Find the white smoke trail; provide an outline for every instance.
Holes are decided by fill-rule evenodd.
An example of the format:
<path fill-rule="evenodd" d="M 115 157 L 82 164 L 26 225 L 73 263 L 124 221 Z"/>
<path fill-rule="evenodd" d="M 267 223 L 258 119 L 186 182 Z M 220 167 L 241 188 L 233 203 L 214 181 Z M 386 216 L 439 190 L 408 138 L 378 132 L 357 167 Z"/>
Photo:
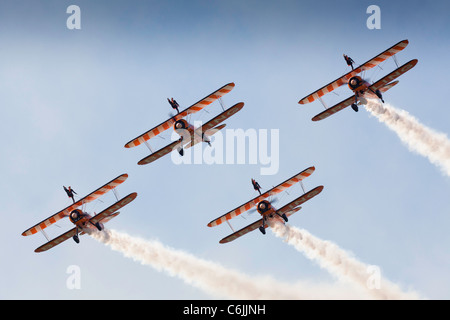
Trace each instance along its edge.
<path fill-rule="evenodd" d="M 114 250 L 122 253 L 126 256 L 158 270 L 167 272 L 172 276 L 177 276 L 186 282 L 216 297 L 231 299 L 366 299 L 371 298 L 362 292 L 358 292 L 342 284 L 314 284 L 306 282 L 283 283 L 267 276 L 252 277 L 224 267 L 219 264 L 204 260 L 182 251 L 170 248 L 155 240 L 146 240 L 130 236 L 126 234 L 112 230 L 105 230 L 101 232 L 92 232 L 91 237 L 109 246 Z"/>
<path fill-rule="evenodd" d="M 388 104 L 383 105 L 374 100 L 368 100 L 366 108 L 371 114 L 378 118 L 379 121 L 384 123 L 392 130 L 397 133 L 402 142 L 406 144 L 410 150 L 428 158 L 430 162 L 437 166 L 448 176 L 450 176 L 450 141 L 445 133 L 440 133 L 422 124 L 407 112 L 403 110 L 399 110 Z"/>
<path fill-rule="evenodd" d="M 374 268 L 359 261 L 349 253 L 339 247 L 334 243 L 317 238 L 305 230 L 294 227 L 287 224 L 285 225 L 279 222 L 271 221 L 271 228 L 275 235 L 285 240 L 288 244 L 292 245 L 299 251 L 305 254 L 308 258 L 317 262 L 320 266 L 339 278 L 340 280 L 349 281 L 359 286 L 367 291 L 371 296 L 377 299 L 420 299 L 419 295 L 414 292 L 409 292 L 405 293 L 395 284 L 381 278 L 380 274 L 376 272 L 378 268 Z"/>

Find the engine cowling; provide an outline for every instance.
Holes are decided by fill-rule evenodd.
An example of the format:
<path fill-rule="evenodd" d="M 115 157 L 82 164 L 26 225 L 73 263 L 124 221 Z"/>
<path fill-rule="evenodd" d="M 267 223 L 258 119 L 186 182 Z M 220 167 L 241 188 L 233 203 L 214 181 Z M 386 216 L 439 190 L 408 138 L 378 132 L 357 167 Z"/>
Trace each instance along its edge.
<path fill-rule="evenodd" d="M 77 208 L 70 213 L 69 217 L 72 223 L 75 223 L 83 217 L 83 212 Z"/>
<path fill-rule="evenodd" d="M 257 211 L 261 214 L 263 214 L 268 211 L 271 207 L 270 201 L 264 200 L 260 202 L 259 202 L 257 206 Z"/>
<path fill-rule="evenodd" d="M 355 76 L 349 79 L 351 80 L 348 81 L 348 85 L 351 90 L 355 90 L 363 84 L 363 82 L 362 78 L 358 76 Z"/>
<path fill-rule="evenodd" d="M 174 130 L 177 130 L 186 129 L 190 126 L 189 125 L 186 120 L 182 119 L 178 120 L 174 123 Z"/>

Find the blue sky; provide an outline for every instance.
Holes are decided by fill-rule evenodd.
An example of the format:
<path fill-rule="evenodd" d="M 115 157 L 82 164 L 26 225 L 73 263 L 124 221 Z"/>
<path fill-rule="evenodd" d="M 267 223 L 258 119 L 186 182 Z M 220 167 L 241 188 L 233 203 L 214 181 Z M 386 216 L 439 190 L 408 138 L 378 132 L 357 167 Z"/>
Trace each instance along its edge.
<path fill-rule="evenodd" d="M 400 84 L 385 94 L 385 101 L 409 112 L 432 129 L 449 134 L 449 113 L 446 100 L 450 23 L 448 1 L 398 3 L 378 1 L 381 11 L 381 30 L 369 30 L 366 26 L 368 1 L 315 2 L 279 1 L 115 1 L 2 1 L 0 5 L 0 101 L 3 122 L 0 131 L 2 150 L 0 165 L 4 183 L 0 184 L 4 224 L 0 245 L 3 255 L 0 282 L 0 299 L 102 298 L 107 299 L 165 299 L 212 298 L 179 280 L 128 259 L 85 236 L 78 246 L 70 240 L 47 253 L 37 254 L 32 251 L 46 240 L 40 235 L 21 237 L 22 231 L 70 204 L 61 186 L 70 185 L 83 196 L 120 174 L 128 173 L 130 177 L 118 190 L 121 196 L 137 191 L 138 197 L 108 227 L 152 239 L 249 274 L 267 274 L 284 281 L 295 279 L 334 283 L 332 276 L 269 232 L 265 237 L 255 232 L 224 246 L 217 242 L 231 231 L 225 225 L 209 229 L 205 224 L 256 195 L 249 181 L 253 177 L 266 189 L 314 164 L 316 172 L 304 182 L 307 189 L 324 184 L 324 192 L 304 205 L 289 222 L 352 252 L 363 263 L 380 265 L 383 277 L 435 300 L 450 298 L 449 212 L 448 195 L 450 180 L 424 158 L 409 151 L 392 132 L 362 109 L 359 114 L 347 109 L 317 124 L 309 120 L 324 108 L 317 102 L 302 107 L 297 100 L 348 71 L 341 54 L 346 53 L 360 64 L 404 38 L 411 44 L 397 56 L 401 64 L 417 57 L 419 65 L 400 78 Z M 237 87 L 223 99 L 228 107 L 242 100 L 245 108 L 227 122 L 228 128 L 280 130 L 280 167 L 277 176 L 259 176 L 260 165 L 174 165 L 168 156 L 142 168 L 135 163 L 149 153 L 145 146 L 125 150 L 124 143 L 166 119 L 171 110 L 165 98 L 173 96 L 185 108 L 230 81 Z M 66 29 L 67 7 L 73 3 L 81 7 L 81 30 Z M 81 267 L 82 290 L 66 289 L 67 269 L 71 264 Z M 351 94 L 343 87 L 325 100 L 330 105 Z M 112 193 L 90 207 L 98 211 L 114 200 Z M 203 121 L 221 111 L 217 102 L 209 107 L 210 114 L 199 115 Z M 71 226 L 64 222 L 48 231 L 54 237 Z M 396 67 L 390 60 L 373 77 L 378 78 Z M 232 223 L 236 229 L 257 218 L 252 216 Z M 296 186 L 283 200 L 284 204 L 302 191 Z"/>

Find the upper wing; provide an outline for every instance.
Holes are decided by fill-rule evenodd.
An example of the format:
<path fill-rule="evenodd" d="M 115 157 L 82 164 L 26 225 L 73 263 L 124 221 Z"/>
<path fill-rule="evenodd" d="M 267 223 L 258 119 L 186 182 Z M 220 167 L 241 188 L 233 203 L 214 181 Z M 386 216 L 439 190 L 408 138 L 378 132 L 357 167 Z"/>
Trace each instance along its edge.
<path fill-rule="evenodd" d="M 261 195 L 240 206 L 210 222 L 207 226 L 211 227 L 219 225 L 227 220 L 231 219 L 250 209 L 258 204 L 262 200 L 272 195 L 277 194 L 283 191 L 298 182 L 309 176 L 314 172 L 315 168 L 313 167 L 309 167 L 303 171 Z"/>
<path fill-rule="evenodd" d="M 26 236 L 34 234 L 40 231 L 64 217 L 68 216 L 72 210 L 84 204 L 92 201 L 96 199 L 102 195 L 113 189 L 117 186 L 122 183 L 128 178 L 128 174 L 122 174 L 101 187 L 85 197 L 79 200 L 75 203 L 69 206 L 37 224 L 23 232 L 22 235 Z"/>
<path fill-rule="evenodd" d="M 352 96 L 348 98 L 329 108 L 313 117 L 311 121 L 317 121 L 322 120 L 343 109 L 354 103 L 356 97 Z"/>
<path fill-rule="evenodd" d="M 344 75 L 305 97 L 298 102 L 300 104 L 306 104 L 311 102 L 334 90 L 340 86 L 346 84 L 350 78 L 361 72 L 372 68 L 402 50 L 408 45 L 409 41 L 407 40 L 403 40 L 371 59 L 367 61 L 357 68 Z"/>
<path fill-rule="evenodd" d="M 36 249 L 35 248 L 35 252 L 41 252 L 46 251 L 74 236 L 76 233 L 76 228 L 74 228 L 48 242 L 41 246 Z"/>
<path fill-rule="evenodd" d="M 106 209 L 101 212 L 90 219 L 91 222 L 95 224 L 95 223 L 100 222 L 105 219 L 118 210 L 128 204 L 132 201 L 137 197 L 137 193 L 134 192 L 123 198 Z"/>
<path fill-rule="evenodd" d="M 137 146 L 146 141 L 166 130 L 170 128 L 176 121 L 176 120 L 197 112 L 201 110 L 205 107 L 229 92 L 234 88 L 235 84 L 233 83 L 229 83 L 194 104 L 170 119 L 160 124 L 154 128 L 137 137 L 125 144 L 125 148 L 129 148 Z"/>

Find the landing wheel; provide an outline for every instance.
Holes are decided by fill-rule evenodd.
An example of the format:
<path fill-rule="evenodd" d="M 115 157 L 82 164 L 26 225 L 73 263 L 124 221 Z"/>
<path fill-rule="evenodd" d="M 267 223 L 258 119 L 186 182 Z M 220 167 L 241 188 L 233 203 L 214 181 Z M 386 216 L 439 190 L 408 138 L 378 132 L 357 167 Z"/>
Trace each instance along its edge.
<path fill-rule="evenodd" d="M 286 222 L 288 222 L 288 218 L 287 218 L 286 214 L 282 213 L 284 214 L 281 214 L 277 212 L 275 213 L 280 217 Z"/>
<path fill-rule="evenodd" d="M 380 90 L 377 89 L 375 92 L 375 93 L 380 100 L 384 103 L 384 101 L 381 93 Z"/>
<path fill-rule="evenodd" d="M 77 234 L 73 236 L 73 240 L 77 243 L 81 242 L 80 241 L 78 235 Z"/>
<path fill-rule="evenodd" d="M 98 222 L 94 224 L 98 230 L 98 231 L 102 231 L 102 227 L 99 222 Z"/>
<path fill-rule="evenodd" d="M 354 102 L 351 106 L 354 111 L 357 112 L 358 112 L 358 107 Z"/>
<path fill-rule="evenodd" d="M 265 228 L 262 226 L 260 226 L 259 229 L 261 232 L 261 233 L 265 235 L 266 233 Z"/>
<path fill-rule="evenodd" d="M 185 155 L 184 154 L 184 149 L 183 148 L 179 148 L 178 151 L 178 152 L 180 155 L 181 156 Z"/>

